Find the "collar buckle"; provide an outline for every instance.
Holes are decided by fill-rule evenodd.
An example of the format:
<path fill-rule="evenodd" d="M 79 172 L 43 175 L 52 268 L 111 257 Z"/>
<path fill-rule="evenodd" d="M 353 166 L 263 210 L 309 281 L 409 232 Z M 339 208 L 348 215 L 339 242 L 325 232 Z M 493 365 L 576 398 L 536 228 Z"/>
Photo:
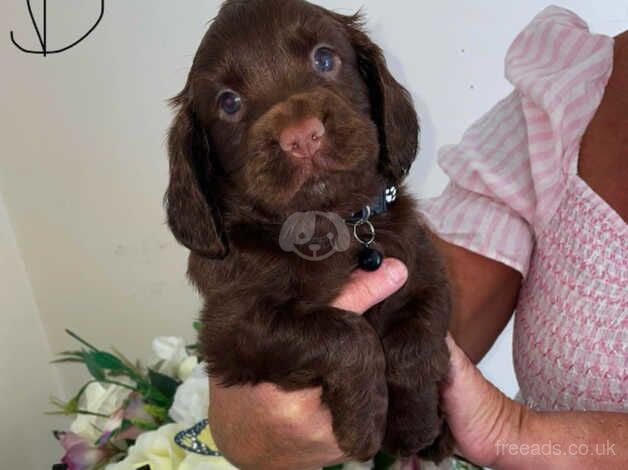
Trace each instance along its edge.
<path fill-rule="evenodd" d="M 364 223 L 369 220 L 371 216 L 378 215 L 387 212 L 390 205 L 397 199 L 397 189 L 394 185 L 390 185 L 372 201 L 370 205 L 365 206 L 355 213 L 350 216 L 346 221 L 349 225 L 354 225 L 358 223 Z"/>

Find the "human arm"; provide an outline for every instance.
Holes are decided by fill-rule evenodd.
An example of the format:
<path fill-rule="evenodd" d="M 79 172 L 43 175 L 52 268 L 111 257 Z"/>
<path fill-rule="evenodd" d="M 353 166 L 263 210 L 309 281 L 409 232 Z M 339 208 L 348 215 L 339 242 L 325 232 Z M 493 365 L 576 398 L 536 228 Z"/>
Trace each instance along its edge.
<path fill-rule="evenodd" d="M 615 469 L 628 468 L 628 414 L 599 412 L 537 412 L 511 400 L 485 379 L 460 348 L 449 337 L 448 344 L 451 354 L 449 381 L 442 391 L 443 407 L 450 427 L 456 439 L 458 448 L 464 456 L 475 463 L 496 469 L 513 470 L 523 469 L 554 470 L 577 468 Z"/>
<path fill-rule="evenodd" d="M 483 378 L 457 347 L 452 353 L 452 371 L 457 371 L 450 385 L 444 390 L 443 397 L 449 420 L 460 448 L 466 456 L 482 464 L 505 469 L 536 468 L 596 468 L 605 469 L 628 468 L 628 414 L 589 411 L 543 412 L 532 411 L 508 399 Z M 626 199 L 618 175 L 625 173 L 625 166 L 621 166 L 621 123 L 626 114 L 626 100 L 628 60 L 628 32 L 616 37 L 613 72 L 604 91 L 604 96 L 592 121 L 588 126 L 580 148 L 579 175 L 620 214 L 625 214 Z M 457 338 L 466 352 L 470 349 L 464 342 L 467 336 L 473 337 L 479 333 L 466 332 L 474 326 L 462 324 L 462 336 Z M 588 91 L 599 93 L 603 87 L 592 86 L 590 81 Z M 459 257 L 450 264 L 456 269 L 464 258 Z M 608 43 L 606 38 L 593 38 L 599 44 Z M 464 278 L 473 283 L 473 274 Z M 478 325 L 483 327 L 484 318 Z M 592 98 L 592 105 L 598 103 Z"/>
<path fill-rule="evenodd" d="M 433 240 L 445 260 L 453 301 L 453 308 L 450 323 L 450 332 L 462 349 L 474 363 L 478 363 L 491 347 L 511 317 L 517 301 L 522 278 L 520 273 L 506 265 L 447 242 L 433 235 Z"/>

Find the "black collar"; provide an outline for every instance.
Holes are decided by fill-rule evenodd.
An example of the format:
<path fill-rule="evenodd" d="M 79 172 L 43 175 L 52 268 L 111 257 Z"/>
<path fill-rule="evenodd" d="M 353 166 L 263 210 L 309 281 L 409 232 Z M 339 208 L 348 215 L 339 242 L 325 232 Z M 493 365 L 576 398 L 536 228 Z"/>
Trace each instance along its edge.
<path fill-rule="evenodd" d="M 346 219 L 346 222 L 353 225 L 361 221 L 367 221 L 370 217 L 387 212 L 391 204 L 396 200 L 397 194 L 397 189 L 394 185 L 390 185 L 382 192 L 368 205 L 356 212 Z"/>

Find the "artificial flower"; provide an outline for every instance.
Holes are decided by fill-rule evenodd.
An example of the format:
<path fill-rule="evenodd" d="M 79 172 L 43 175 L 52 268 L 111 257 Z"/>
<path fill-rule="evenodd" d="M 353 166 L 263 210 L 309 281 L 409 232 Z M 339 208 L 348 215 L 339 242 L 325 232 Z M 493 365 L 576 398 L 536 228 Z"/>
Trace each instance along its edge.
<path fill-rule="evenodd" d="M 121 408 L 112 415 L 107 419 L 103 428 L 101 436 L 100 436 L 95 444 L 100 445 L 107 442 L 115 430 L 116 431 L 122 425 L 124 417 L 124 409 Z"/>
<path fill-rule="evenodd" d="M 183 424 L 187 427 L 192 426 L 202 420 L 207 418 L 209 403 L 209 381 L 205 371 L 205 364 L 201 363 L 196 366 L 191 374 L 178 388 L 175 395 L 173 404 L 169 411 L 169 415 L 175 422 Z"/>
<path fill-rule="evenodd" d="M 117 442 L 125 440 L 135 440 L 138 436 L 144 432 L 158 427 L 153 416 L 146 411 L 145 407 L 146 405 L 140 394 L 136 392 L 132 392 L 121 408 L 114 412 L 105 423 L 103 428 L 102 433 L 97 442 L 98 445 L 105 443 L 115 434 L 111 440 Z"/>
<path fill-rule="evenodd" d="M 185 381 L 192 373 L 198 364 L 198 360 L 196 356 L 190 356 L 183 360 L 180 364 L 177 370 L 177 376 L 181 381 Z"/>
<path fill-rule="evenodd" d="M 60 461 L 67 466 L 67 470 L 86 470 L 91 469 L 104 462 L 112 454 L 105 449 L 92 446 L 90 442 L 83 437 L 71 432 L 60 432 L 57 435 L 61 444 L 65 451 L 65 454 Z"/>
<path fill-rule="evenodd" d="M 128 449 L 128 454 L 126 458 L 120 462 L 107 465 L 106 470 L 134 470 L 142 465 L 149 465 L 151 470 L 178 470 L 181 463 L 186 457 L 186 452 L 175 443 L 174 438 L 177 432 L 181 431 L 185 427 L 179 424 L 169 424 L 163 426 L 156 430 L 143 433 L 137 439 L 136 443 Z"/>
<path fill-rule="evenodd" d="M 186 343 L 184 339 L 179 337 L 158 337 L 153 340 L 152 344 L 153 352 L 157 359 L 156 370 L 161 373 L 173 377 L 175 377 L 179 367 L 184 360 L 189 356 L 186 349 Z"/>
<path fill-rule="evenodd" d="M 98 440 L 107 421 L 110 415 L 120 409 L 132 390 L 116 385 L 108 384 L 101 384 L 97 382 L 92 382 L 86 388 L 79 402 L 79 409 L 91 413 L 103 416 L 99 416 L 88 414 L 79 414 L 70 426 L 70 430 L 74 433 L 85 438 L 92 443 Z"/>
<path fill-rule="evenodd" d="M 124 417 L 126 420 L 148 424 L 154 423 L 154 418 L 146 411 L 145 407 L 146 405 L 142 397 L 139 393 L 135 392 L 130 395 L 124 408 Z"/>

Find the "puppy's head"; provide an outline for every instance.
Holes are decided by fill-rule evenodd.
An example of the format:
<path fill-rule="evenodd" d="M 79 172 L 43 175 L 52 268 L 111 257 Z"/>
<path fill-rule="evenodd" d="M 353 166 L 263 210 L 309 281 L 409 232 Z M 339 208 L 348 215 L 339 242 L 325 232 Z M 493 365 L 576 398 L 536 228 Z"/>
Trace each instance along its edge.
<path fill-rule="evenodd" d="M 294 212 L 311 210 L 336 211 L 359 208 L 388 183 L 397 183 L 407 172 L 417 152 L 418 121 L 409 95 L 393 78 L 387 68 L 381 51 L 362 30 L 360 16 L 341 16 L 301 0 L 227 0 L 203 39 L 195 57 L 185 88 L 172 101 L 178 110 L 169 135 L 170 179 L 166 200 L 169 225 L 179 241 L 192 250 L 210 257 L 222 257 L 227 253 L 227 228 L 245 213 L 248 220 L 281 221 Z"/>

